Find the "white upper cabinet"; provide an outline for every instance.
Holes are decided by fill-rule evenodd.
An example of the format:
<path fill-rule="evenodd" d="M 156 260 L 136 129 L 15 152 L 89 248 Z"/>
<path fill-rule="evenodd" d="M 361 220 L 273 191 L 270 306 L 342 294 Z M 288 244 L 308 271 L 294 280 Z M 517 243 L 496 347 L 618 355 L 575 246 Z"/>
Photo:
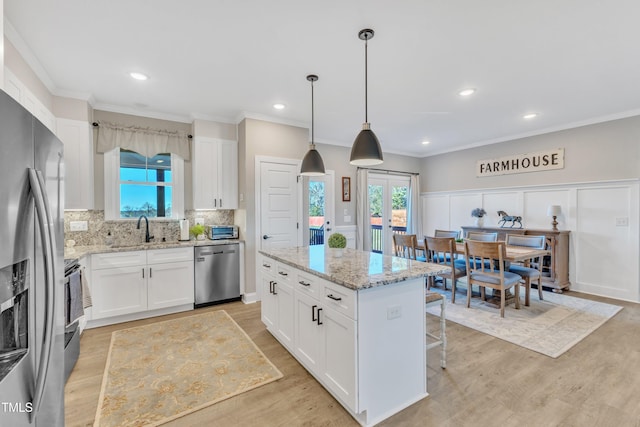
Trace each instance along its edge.
<path fill-rule="evenodd" d="M 193 209 L 238 209 L 238 151 L 237 142 L 233 141 L 214 138 L 200 137 L 195 136 L 193 144 L 193 156 L 192 160 L 193 174 Z"/>
<path fill-rule="evenodd" d="M 62 119 L 57 119 L 57 135 L 64 145 L 65 177 L 65 209 L 94 209 L 94 180 L 93 157 L 93 130 L 91 124 L 85 121 Z"/>
<path fill-rule="evenodd" d="M 4 90 L 23 106 L 49 129 L 56 134 L 56 119 L 54 115 L 9 69 L 5 67 L 4 70 Z"/>

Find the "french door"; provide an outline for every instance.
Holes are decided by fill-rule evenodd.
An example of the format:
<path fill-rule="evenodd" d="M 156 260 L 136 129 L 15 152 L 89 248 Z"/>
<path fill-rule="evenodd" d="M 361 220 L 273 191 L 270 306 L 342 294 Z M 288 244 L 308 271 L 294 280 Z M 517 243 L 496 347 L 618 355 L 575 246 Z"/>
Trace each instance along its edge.
<path fill-rule="evenodd" d="M 372 252 L 382 253 L 386 255 L 393 255 L 393 234 L 405 234 L 407 229 L 408 205 L 410 182 L 410 177 L 390 175 L 385 175 L 370 173 L 369 178 L 368 193 L 371 231 L 370 235 Z"/>
<path fill-rule="evenodd" d="M 308 218 L 308 235 L 306 243 L 309 245 L 320 245 L 326 242 L 334 227 L 334 172 L 328 170 L 325 176 L 314 176 L 308 178 L 307 191 L 308 197 L 305 204 Z"/>

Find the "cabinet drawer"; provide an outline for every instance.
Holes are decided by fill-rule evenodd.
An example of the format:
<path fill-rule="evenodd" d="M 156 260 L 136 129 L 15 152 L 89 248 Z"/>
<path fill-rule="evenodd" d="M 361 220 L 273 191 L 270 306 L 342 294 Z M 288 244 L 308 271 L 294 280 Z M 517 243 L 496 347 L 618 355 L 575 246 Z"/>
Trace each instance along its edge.
<path fill-rule="evenodd" d="M 260 268 L 262 272 L 269 274 L 275 274 L 276 268 L 276 263 L 273 259 L 263 256 L 262 256 L 260 260 Z"/>
<path fill-rule="evenodd" d="M 280 281 L 285 282 L 292 286 L 296 278 L 296 270 L 288 265 L 278 262 L 276 264 L 276 269 L 274 272 L 274 277 Z"/>
<path fill-rule="evenodd" d="M 156 249 L 147 250 L 147 264 L 155 264 L 171 262 L 189 261 L 193 261 L 194 257 L 194 251 L 193 247 L 189 247 L 185 248 L 178 248 Z"/>
<path fill-rule="evenodd" d="M 146 251 L 127 251 L 125 252 L 118 252 L 98 254 L 92 255 L 91 259 L 92 269 L 94 270 L 119 267 L 140 266 L 146 265 Z"/>
<path fill-rule="evenodd" d="M 316 276 L 302 272 L 298 272 L 295 284 L 296 291 L 303 292 L 319 301 L 320 300 L 319 293 L 321 279 Z"/>
<path fill-rule="evenodd" d="M 357 305 L 356 292 L 347 288 L 322 280 L 322 287 L 321 302 L 325 305 L 331 307 L 338 312 L 343 314 L 352 319 L 357 320 Z"/>

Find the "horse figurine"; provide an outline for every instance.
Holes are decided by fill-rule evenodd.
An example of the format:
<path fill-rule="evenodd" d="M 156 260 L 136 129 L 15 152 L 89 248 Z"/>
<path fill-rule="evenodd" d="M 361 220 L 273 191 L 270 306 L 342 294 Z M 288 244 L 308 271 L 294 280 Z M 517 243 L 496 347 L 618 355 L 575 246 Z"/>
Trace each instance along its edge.
<path fill-rule="evenodd" d="M 497 213 L 501 218 L 498 223 L 502 229 L 505 226 L 507 222 L 511 222 L 511 224 L 510 228 L 513 228 L 517 222 L 519 224 L 518 228 L 522 228 L 522 222 L 521 224 L 522 217 L 520 216 L 512 216 L 508 215 L 505 211 L 500 210 Z"/>

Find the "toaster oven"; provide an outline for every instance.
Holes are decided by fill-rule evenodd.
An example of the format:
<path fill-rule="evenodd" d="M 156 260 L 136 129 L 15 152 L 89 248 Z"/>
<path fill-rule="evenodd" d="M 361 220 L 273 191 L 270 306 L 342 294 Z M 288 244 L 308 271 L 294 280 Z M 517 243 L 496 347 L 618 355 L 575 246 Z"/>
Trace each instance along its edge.
<path fill-rule="evenodd" d="M 209 225 L 209 239 L 214 240 L 239 239 L 238 226 L 234 225 Z"/>

